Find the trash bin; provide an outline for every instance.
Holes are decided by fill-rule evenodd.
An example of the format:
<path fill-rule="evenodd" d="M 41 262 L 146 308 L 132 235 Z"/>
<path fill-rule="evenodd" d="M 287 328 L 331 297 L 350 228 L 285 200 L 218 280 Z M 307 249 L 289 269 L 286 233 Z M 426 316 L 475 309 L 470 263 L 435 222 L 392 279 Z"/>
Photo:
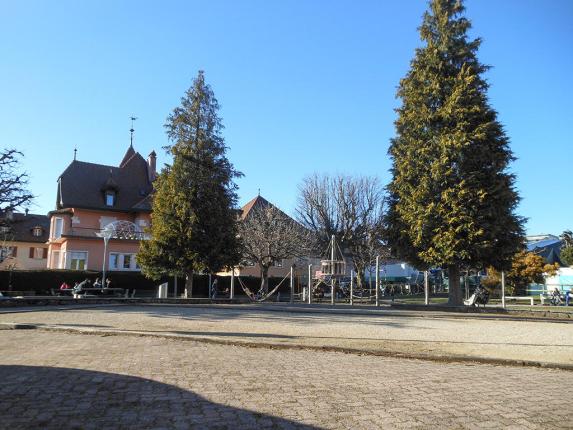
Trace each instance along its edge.
<path fill-rule="evenodd" d="M 158 293 L 157 297 L 160 298 L 167 298 L 168 292 L 168 283 L 162 283 L 164 284 L 160 284 L 158 288 Z"/>

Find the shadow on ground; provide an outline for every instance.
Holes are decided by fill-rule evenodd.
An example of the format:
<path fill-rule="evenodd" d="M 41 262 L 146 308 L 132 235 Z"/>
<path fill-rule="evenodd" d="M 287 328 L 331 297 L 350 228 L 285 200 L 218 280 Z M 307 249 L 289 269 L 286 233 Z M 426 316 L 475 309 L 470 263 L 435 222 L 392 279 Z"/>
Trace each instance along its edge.
<path fill-rule="evenodd" d="M 102 372 L 63 368 L 7 365 L 0 367 L 0 416 L 0 428 L 21 429 L 39 428 L 48 429 L 155 428 L 204 428 L 225 429 L 282 428 L 311 429 L 317 428 L 277 417 L 215 403 L 190 391 L 175 386 L 137 377 Z"/>

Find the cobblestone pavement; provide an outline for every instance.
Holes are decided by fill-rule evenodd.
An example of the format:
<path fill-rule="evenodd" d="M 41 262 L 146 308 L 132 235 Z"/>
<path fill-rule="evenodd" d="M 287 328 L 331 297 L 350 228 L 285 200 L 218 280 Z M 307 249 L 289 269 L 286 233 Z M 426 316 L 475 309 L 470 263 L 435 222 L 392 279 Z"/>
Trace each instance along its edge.
<path fill-rule="evenodd" d="M 572 428 L 570 409 L 561 406 L 573 397 L 573 372 L 544 369 L 443 363 L 303 350 L 278 350 L 209 344 L 149 337 L 84 335 L 24 330 L 1 330 L 0 338 L 0 429 L 17 429 L 200 428 L 240 429 L 277 428 L 320 428 L 385 429 L 400 428 L 535 429 Z"/>
<path fill-rule="evenodd" d="M 351 349 L 420 357 L 468 357 L 493 360 L 528 361 L 573 367 L 573 321 L 517 321 L 513 319 L 477 315 L 465 317 L 427 312 L 410 312 L 381 310 L 371 314 L 337 314 L 335 310 L 327 313 L 312 311 L 277 312 L 271 310 L 272 306 L 253 308 L 218 306 L 168 306 L 162 305 L 120 306 L 84 308 L 67 307 L 60 310 L 48 307 L 30 312 L 18 312 L 0 313 L 0 323 L 30 323 L 86 330 L 107 330 L 140 331 L 238 343 L 258 343 Z"/>

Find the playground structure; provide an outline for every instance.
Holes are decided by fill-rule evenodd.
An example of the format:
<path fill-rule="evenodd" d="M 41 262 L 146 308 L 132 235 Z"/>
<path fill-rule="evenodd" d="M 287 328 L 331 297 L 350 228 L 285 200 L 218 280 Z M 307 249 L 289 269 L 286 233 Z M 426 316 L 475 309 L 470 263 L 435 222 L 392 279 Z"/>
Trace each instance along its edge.
<path fill-rule="evenodd" d="M 285 301 L 311 304 L 328 302 L 332 305 L 338 303 L 374 303 L 379 306 L 381 298 L 392 299 L 396 296 L 420 294 L 426 292 L 426 303 L 429 299 L 429 290 L 433 287 L 433 293 L 443 292 L 443 284 L 439 284 L 434 275 L 430 278 L 426 272 L 416 272 L 416 276 L 390 280 L 381 277 L 380 258 L 376 257 L 376 277 L 375 284 L 362 282 L 360 286 L 356 285 L 356 277 L 354 271 L 349 269 L 343 253 L 334 235 L 323 254 L 326 258 L 322 259 L 319 264 L 320 270 L 315 271 L 317 264 L 308 264 L 307 276 L 302 275 L 300 269 L 295 272 L 294 267 L 268 292 L 249 288 L 241 277 L 232 272 L 230 298 L 234 298 L 234 290 L 235 280 L 249 299 L 253 302 L 276 301 Z M 287 292 L 281 287 L 285 285 L 288 278 L 290 287 Z"/>

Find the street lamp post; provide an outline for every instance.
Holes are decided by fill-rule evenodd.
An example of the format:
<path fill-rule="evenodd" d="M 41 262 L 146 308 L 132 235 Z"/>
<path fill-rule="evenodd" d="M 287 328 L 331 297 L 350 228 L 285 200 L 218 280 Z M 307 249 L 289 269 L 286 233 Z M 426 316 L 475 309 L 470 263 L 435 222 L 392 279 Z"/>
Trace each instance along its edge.
<path fill-rule="evenodd" d="M 107 249 L 108 243 L 113 233 L 113 231 L 107 230 L 102 231 L 102 235 L 104 242 L 103 264 L 102 271 L 102 288 L 105 288 L 106 274 Z"/>

